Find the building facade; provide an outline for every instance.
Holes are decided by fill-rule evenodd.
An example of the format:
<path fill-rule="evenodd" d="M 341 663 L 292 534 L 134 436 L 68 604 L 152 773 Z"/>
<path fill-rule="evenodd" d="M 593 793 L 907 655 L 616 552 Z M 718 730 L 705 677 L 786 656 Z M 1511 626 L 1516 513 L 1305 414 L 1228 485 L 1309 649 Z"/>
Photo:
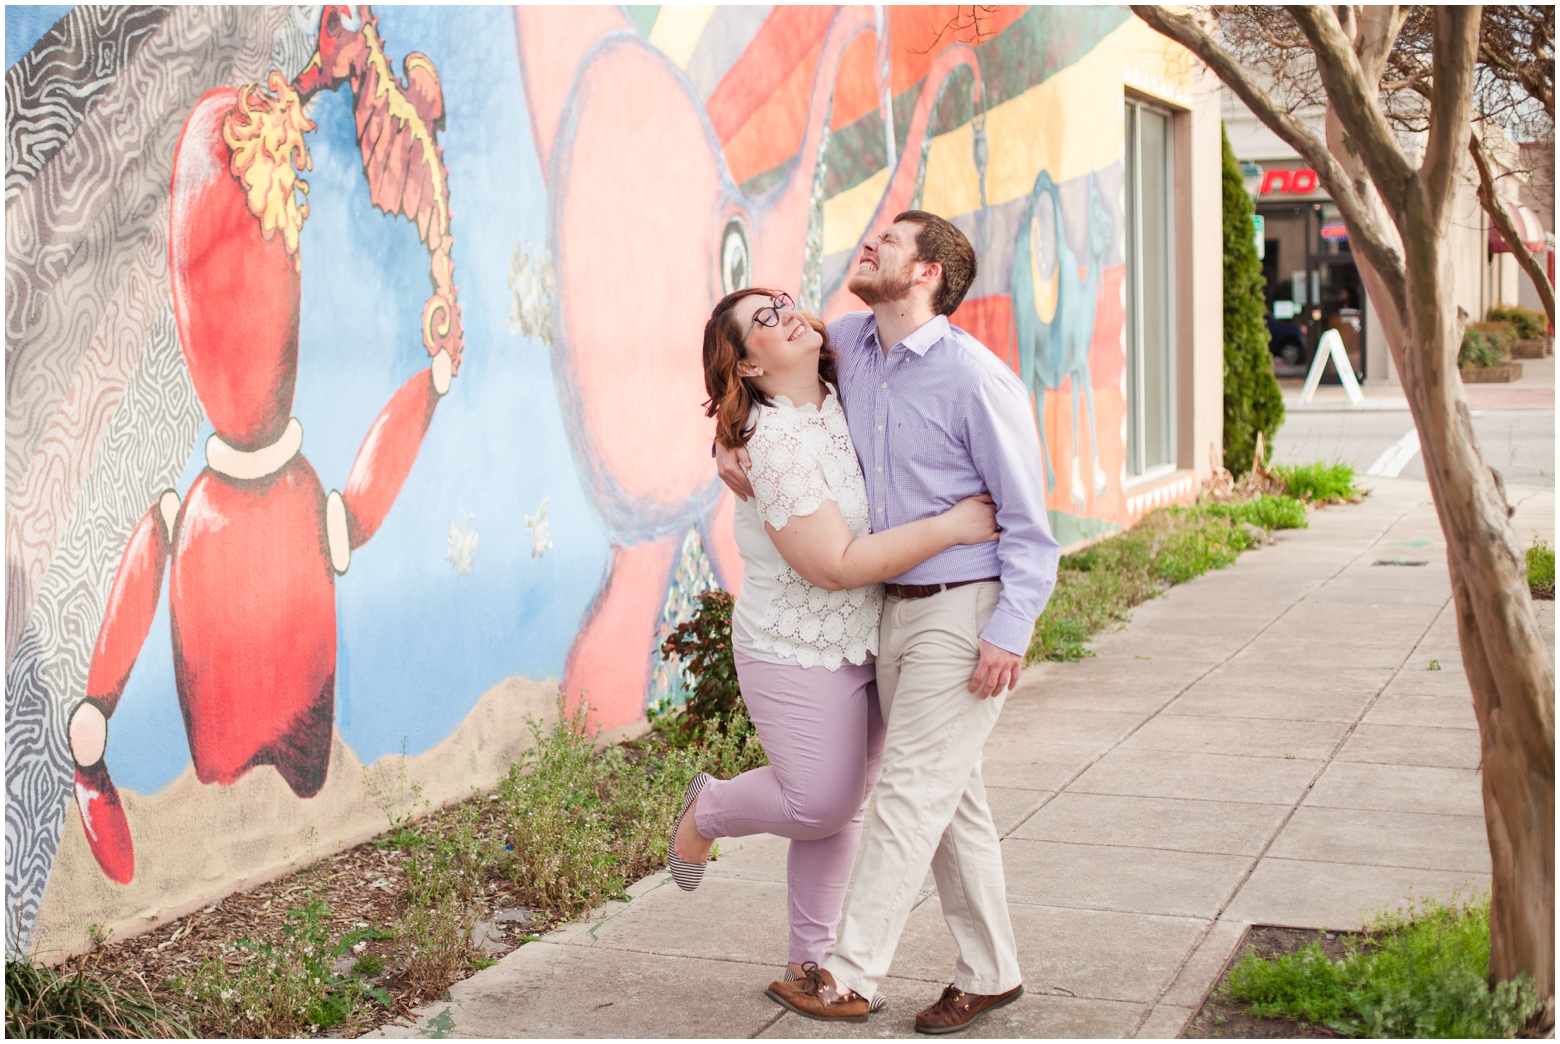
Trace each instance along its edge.
<path fill-rule="evenodd" d="M 386 780 L 400 780 L 437 805 L 493 783 L 565 695 L 587 701 L 607 734 L 643 728 L 647 706 L 681 699 L 686 679 L 657 649 L 706 588 L 740 583 L 730 496 L 714 477 L 698 350 L 705 318 L 722 293 L 747 284 L 779 286 L 829 318 L 860 306 L 842 286 L 858 244 L 912 206 L 948 216 L 977 248 L 980 275 L 955 317 L 1031 387 L 1054 530 L 1069 544 L 1127 525 L 1155 505 L 1191 499 L 1220 449 L 1222 369 L 1219 96 L 1191 59 L 1119 7 L 980 8 L 912 7 L 76 8 L 38 22 L 37 9 L 7 8 L 6 764 L 8 940 L 56 956 L 81 946 L 92 923 L 127 934 L 385 828 Z"/>
<path fill-rule="evenodd" d="M 1258 239 L 1264 267 L 1275 370 L 1279 377 L 1304 375 L 1319 338 L 1327 329 L 1338 329 L 1360 380 L 1371 385 L 1396 386 L 1399 382 L 1376 312 L 1350 254 L 1347 234 L 1337 208 L 1315 175 L 1296 151 L 1259 121 L 1227 88 L 1221 88 L 1223 117 L 1231 146 L 1242 166 L 1262 224 Z M 1452 219 L 1452 249 L 1456 303 L 1473 320 L 1482 319 L 1492 306 L 1518 304 L 1541 309 L 1531 283 L 1506 248 L 1477 199 L 1477 175 L 1469 160 L 1454 204 Z M 1553 158 L 1549 156 L 1547 219 L 1536 199 L 1542 196 L 1543 177 L 1530 178 L 1542 164 L 1524 161 L 1508 146 L 1509 167 L 1522 172 L 1504 178 L 1500 189 L 1520 221 L 1547 233 L 1529 244 L 1540 251 L 1553 251 Z M 1323 134 L 1320 110 L 1308 114 L 1318 134 Z M 1493 146 L 1508 145 L 1503 138 Z"/>

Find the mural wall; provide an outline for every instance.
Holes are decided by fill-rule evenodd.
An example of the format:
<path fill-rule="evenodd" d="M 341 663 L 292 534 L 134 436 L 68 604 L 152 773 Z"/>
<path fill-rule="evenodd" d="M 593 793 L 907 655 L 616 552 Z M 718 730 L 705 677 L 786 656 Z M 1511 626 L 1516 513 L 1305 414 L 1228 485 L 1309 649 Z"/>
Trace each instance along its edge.
<path fill-rule="evenodd" d="M 952 7 L 113 8 L 6 9 L 6 927 L 8 940 L 44 953 L 75 947 L 90 922 L 132 930 L 378 829 L 373 773 L 393 764 L 441 802 L 493 781 L 564 692 L 589 701 L 603 729 L 634 728 L 648 704 L 680 699 L 685 679 L 655 649 L 703 589 L 740 582 L 729 496 L 713 477 L 697 347 L 704 317 L 723 292 L 752 282 L 782 287 L 830 318 L 860 306 L 842 285 L 856 247 L 905 208 L 924 207 L 957 222 L 980 253 L 980 276 L 954 319 L 1010 364 L 1034 392 L 1053 525 L 1064 544 L 1124 523 L 1123 84 L 1184 103 L 1186 72 L 1125 8 L 997 8 L 974 24 Z"/>

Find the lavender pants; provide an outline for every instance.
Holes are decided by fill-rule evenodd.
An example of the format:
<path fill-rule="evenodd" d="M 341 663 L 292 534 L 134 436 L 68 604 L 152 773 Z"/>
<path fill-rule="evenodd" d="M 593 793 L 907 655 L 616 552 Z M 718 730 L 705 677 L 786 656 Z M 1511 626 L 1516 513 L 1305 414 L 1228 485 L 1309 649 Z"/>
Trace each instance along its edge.
<path fill-rule="evenodd" d="M 698 799 L 695 821 L 700 834 L 710 839 L 768 833 L 791 839 L 788 856 L 789 962 L 821 962 L 833 944 L 860 836 L 867 799 L 879 774 L 884 732 L 876 691 L 875 666 L 842 664 L 838 670 L 763 662 L 736 651 L 735 664 L 745 703 L 771 764 L 707 786 Z"/>

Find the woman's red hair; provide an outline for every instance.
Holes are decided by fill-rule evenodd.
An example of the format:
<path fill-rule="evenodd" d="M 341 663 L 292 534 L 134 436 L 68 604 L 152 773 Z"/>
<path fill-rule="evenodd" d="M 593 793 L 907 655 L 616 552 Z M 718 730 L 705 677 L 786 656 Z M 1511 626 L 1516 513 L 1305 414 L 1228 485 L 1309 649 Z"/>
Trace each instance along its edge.
<path fill-rule="evenodd" d="M 706 415 L 716 418 L 716 440 L 728 448 L 734 449 L 745 445 L 752 433 L 747 424 L 754 405 L 772 406 L 772 400 L 755 385 L 752 378 L 739 377 L 736 372 L 737 364 L 748 357 L 743 342 L 745 332 L 734 318 L 734 309 L 742 299 L 754 295 L 775 296 L 779 291 L 751 286 L 729 293 L 715 307 L 705 327 L 703 346 L 704 379 L 708 398 L 705 403 Z M 826 327 L 821 318 L 804 313 L 805 321 L 824 337 L 819 360 L 819 377 L 833 386 L 837 381 L 837 356 L 829 347 Z"/>

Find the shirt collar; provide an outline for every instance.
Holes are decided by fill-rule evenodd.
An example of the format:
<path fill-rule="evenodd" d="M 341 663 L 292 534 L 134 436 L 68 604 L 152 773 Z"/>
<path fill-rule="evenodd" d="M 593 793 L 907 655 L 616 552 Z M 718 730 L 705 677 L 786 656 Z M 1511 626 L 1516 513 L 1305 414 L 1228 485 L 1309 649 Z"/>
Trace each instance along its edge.
<path fill-rule="evenodd" d="M 924 357 L 929 348 L 949 334 L 950 325 L 946 316 L 939 314 L 904 338 L 900 343 L 908 350 Z M 872 329 L 872 339 L 880 345 L 878 328 L 874 318 Z"/>

